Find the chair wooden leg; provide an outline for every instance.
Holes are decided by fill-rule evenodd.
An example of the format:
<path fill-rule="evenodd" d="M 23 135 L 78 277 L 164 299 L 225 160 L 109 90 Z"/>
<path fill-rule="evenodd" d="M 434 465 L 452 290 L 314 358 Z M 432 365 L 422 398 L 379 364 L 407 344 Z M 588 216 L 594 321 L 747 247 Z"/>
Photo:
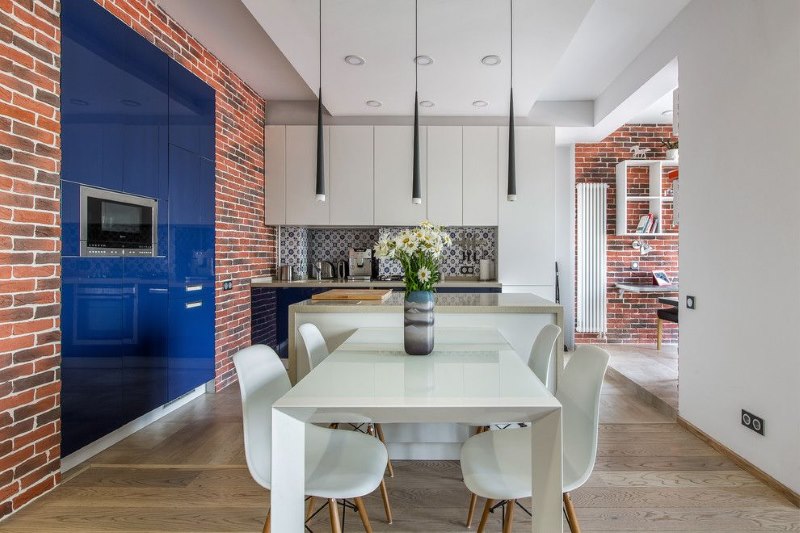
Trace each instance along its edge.
<path fill-rule="evenodd" d="M 385 444 L 385 440 L 381 424 L 377 423 L 374 426 L 378 437 L 381 442 Z M 390 458 L 389 457 L 387 465 L 389 476 L 393 478 L 394 476 L 393 466 Z"/>
<path fill-rule="evenodd" d="M 483 533 L 492 507 L 494 504 L 494 499 L 487 499 L 484 508 L 477 532 L 479 533 Z"/>
<path fill-rule="evenodd" d="M 385 511 L 387 522 L 388 524 L 392 524 L 393 520 L 391 508 L 389 501 L 388 494 L 385 484 L 385 482 L 382 478 L 380 485 L 380 490 Z"/>
<path fill-rule="evenodd" d="M 572 533 L 580 533 L 581 531 L 579 524 L 578 519 L 575 512 L 574 506 L 571 500 L 569 493 L 563 493 L 563 501 L 567 516 L 570 527 Z"/>
<path fill-rule="evenodd" d="M 329 499 L 329 513 L 331 525 L 331 529 L 332 533 L 341 533 L 341 527 L 339 519 L 339 515 L 337 505 L 337 501 L 334 499 Z"/>
<path fill-rule="evenodd" d="M 271 509 L 269 509 L 267 514 L 262 531 L 262 533 L 270 533 L 271 529 Z"/>
<path fill-rule="evenodd" d="M 362 498 L 358 497 L 354 499 L 359 514 L 365 529 L 366 533 L 373 533 L 366 509 L 363 502 Z"/>
<path fill-rule="evenodd" d="M 514 511 L 516 504 L 516 500 L 508 500 L 506 504 L 504 526 L 503 533 L 511 533 L 513 526 L 513 517 Z"/>
<path fill-rule="evenodd" d="M 466 522 L 466 527 L 471 528 L 472 521 L 473 519 L 477 501 L 477 495 L 473 493 L 471 496 L 469 506 L 468 514 Z"/>
<path fill-rule="evenodd" d="M 663 323 L 662 319 L 658 318 L 657 321 L 657 350 L 661 350 L 662 341 L 663 329 Z"/>

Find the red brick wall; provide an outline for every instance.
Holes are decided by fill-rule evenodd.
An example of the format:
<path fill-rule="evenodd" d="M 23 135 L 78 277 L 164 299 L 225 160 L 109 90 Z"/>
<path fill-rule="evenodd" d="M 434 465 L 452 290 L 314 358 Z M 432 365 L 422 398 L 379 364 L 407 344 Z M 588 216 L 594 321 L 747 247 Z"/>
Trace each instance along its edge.
<path fill-rule="evenodd" d="M 0 516 L 7 514 L 60 482 L 60 332 L 59 327 L 60 279 L 60 220 L 59 211 L 60 132 L 59 87 L 60 43 L 59 8 L 58 1 L 0 0 Z"/>
<path fill-rule="evenodd" d="M 630 147 L 636 145 L 649 148 L 647 159 L 665 159 L 665 149 L 660 142 L 665 139 L 672 139 L 671 126 L 628 124 L 612 133 L 600 143 L 590 144 L 578 144 L 575 151 L 576 183 L 608 183 L 607 250 L 607 292 L 608 342 L 652 344 L 656 343 L 656 326 L 655 309 L 665 306 L 658 303 L 655 295 L 625 293 L 623 298 L 615 287 L 616 282 L 650 283 L 652 270 L 664 270 L 677 281 L 678 277 L 678 236 L 642 237 L 654 248 L 649 254 L 643 256 L 630 246 L 637 236 L 616 236 L 616 166 L 619 161 L 631 158 Z M 629 171 L 628 195 L 644 195 L 648 187 L 648 176 L 646 167 Z M 650 212 L 646 202 L 639 204 L 629 204 L 628 227 L 635 227 L 640 216 Z M 664 322 L 664 342 L 677 342 L 677 327 L 673 324 Z M 576 343 L 598 342 L 597 333 L 576 333 Z M 671 207 L 663 213 L 662 225 L 668 231 L 678 231 L 672 227 L 672 211 Z M 662 181 L 664 196 L 672 181 L 665 176 Z M 636 260 L 639 264 L 639 271 L 632 271 L 630 266 Z M 677 297 L 677 292 L 668 295 Z"/>
<path fill-rule="evenodd" d="M 0 518 L 59 483 L 60 449 L 60 332 L 59 328 L 60 278 L 60 221 L 59 212 L 60 130 L 59 93 L 60 45 L 59 0 L 0 0 Z M 274 229 L 263 226 L 265 101 L 150 0 L 96 0 L 100 4 L 216 89 L 216 263 L 217 267 L 216 384 L 218 390 L 236 381 L 230 355 L 250 342 L 250 276 L 270 274 L 275 252 Z M 233 290 L 222 292 L 222 281 L 233 280 Z"/>

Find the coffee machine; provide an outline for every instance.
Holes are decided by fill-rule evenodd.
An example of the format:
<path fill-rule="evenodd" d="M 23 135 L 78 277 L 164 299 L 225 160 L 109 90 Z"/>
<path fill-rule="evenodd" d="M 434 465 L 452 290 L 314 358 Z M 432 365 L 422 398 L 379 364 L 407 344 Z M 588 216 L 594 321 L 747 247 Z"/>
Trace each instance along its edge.
<path fill-rule="evenodd" d="M 347 279 L 351 281 L 370 281 L 372 276 L 372 250 L 369 248 L 350 248 L 348 255 L 348 266 L 349 266 Z"/>

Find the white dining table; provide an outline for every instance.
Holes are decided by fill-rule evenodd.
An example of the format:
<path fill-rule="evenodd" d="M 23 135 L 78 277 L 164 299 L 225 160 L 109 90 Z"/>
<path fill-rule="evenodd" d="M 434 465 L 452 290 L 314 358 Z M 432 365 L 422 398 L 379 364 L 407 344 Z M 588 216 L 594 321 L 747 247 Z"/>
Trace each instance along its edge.
<path fill-rule="evenodd" d="M 562 436 L 561 405 L 495 328 L 436 328 L 434 352 L 427 356 L 409 356 L 403 351 L 403 328 L 360 328 L 272 406 L 272 476 L 271 507 L 273 532 L 300 532 L 304 530 L 305 428 L 307 422 L 340 422 L 342 412 L 352 412 L 382 423 L 453 422 L 487 426 L 498 421 L 531 423 L 533 509 L 532 532 L 562 532 Z"/>

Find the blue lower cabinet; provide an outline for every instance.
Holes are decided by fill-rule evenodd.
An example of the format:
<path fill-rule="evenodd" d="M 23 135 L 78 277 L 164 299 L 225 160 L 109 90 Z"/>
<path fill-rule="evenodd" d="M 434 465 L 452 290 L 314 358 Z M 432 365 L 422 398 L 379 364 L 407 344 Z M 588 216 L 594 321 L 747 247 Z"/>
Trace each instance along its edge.
<path fill-rule="evenodd" d="M 123 385 L 122 390 L 125 420 L 132 420 L 167 402 L 168 306 L 169 302 L 167 276 L 167 258 L 124 258 L 124 277 L 122 287 L 124 301 L 130 300 L 123 308 L 124 323 L 127 329 L 123 346 Z"/>
<path fill-rule="evenodd" d="M 173 400 L 194 388 L 214 379 L 215 327 L 215 313 L 214 290 L 212 285 L 197 291 L 187 291 L 183 288 L 177 287 L 171 289 L 169 304 L 168 369 L 168 399 Z"/>
<path fill-rule="evenodd" d="M 444 288 L 437 288 L 437 293 L 501 293 L 502 289 L 498 287 L 485 288 L 479 287 L 448 287 Z"/>
<path fill-rule="evenodd" d="M 124 307 L 129 304 L 124 295 L 122 284 L 122 259 L 62 258 L 62 260 L 62 387 L 61 396 L 62 418 L 62 454 L 67 455 L 96 440 L 121 426 L 124 422 L 122 390 L 123 372 L 123 342 L 129 327 L 125 324 Z"/>
<path fill-rule="evenodd" d="M 320 293 L 329 290 L 328 288 L 282 288 L 277 290 L 277 316 L 275 321 L 276 327 L 276 342 L 277 346 L 276 350 L 280 356 L 284 358 L 288 357 L 288 339 L 289 335 L 288 318 L 288 307 L 293 304 L 309 299 L 314 294 Z"/>

